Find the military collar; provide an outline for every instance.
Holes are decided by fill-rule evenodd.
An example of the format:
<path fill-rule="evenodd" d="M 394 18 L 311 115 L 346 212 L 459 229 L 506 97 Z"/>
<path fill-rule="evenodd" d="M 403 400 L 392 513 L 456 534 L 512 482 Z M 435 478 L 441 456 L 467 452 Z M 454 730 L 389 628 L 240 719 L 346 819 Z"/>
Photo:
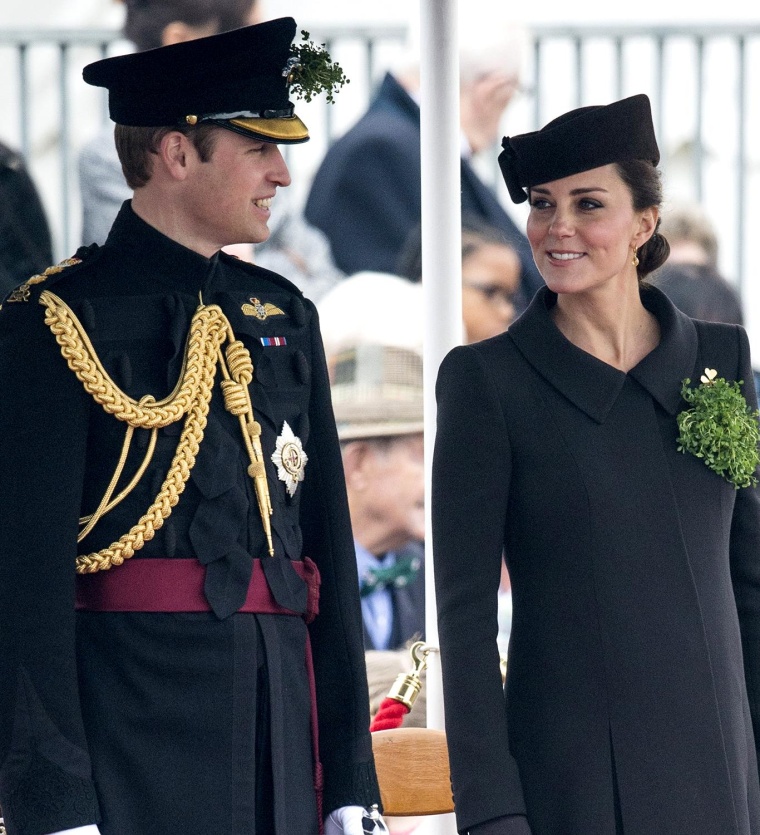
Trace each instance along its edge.
<path fill-rule="evenodd" d="M 115 220 L 104 246 L 118 250 L 119 255 L 134 263 L 138 269 L 142 267 L 156 284 L 174 290 L 186 291 L 195 294 L 207 284 L 218 263 L 218 253 L 209 259 L 171 239 L 141 219 L 131 207 L 131 201 L 126 201 L 122 206 Z"/>
<path fill-rule="evenodd" d="M 693 321 L 677 309 L 661 291 L 653 287 L 642 288 L 641 295 L 643 304 L 658 320 L 661 332 L 660 343 L 632 369 L 625 373 L 599 360 L 571 343 L 556 326 L 549 313 L 556 300 L 556 295 L 544 287 L 536 295 L 522 316 L 509 328 L 508 335 L 528 362 L 559 392 L 598 423 L 605 421 L 628 376 L 634 379 L 672 416 L 681 406 L 681 380 L 692 375 L 697 355 L 697 333 Z"/>

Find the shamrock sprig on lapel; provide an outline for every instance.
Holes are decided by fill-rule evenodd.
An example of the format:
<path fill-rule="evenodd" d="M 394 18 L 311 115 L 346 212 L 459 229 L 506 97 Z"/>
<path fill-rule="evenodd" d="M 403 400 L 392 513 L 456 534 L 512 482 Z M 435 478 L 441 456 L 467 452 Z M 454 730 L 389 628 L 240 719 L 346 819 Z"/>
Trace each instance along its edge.
<path fill-rule="evenodd" d="M 689 378 L 683 380 L 681 392 L 683 399 L 692 406 L 677 415 L 679 433 L 677 451 L 692 454 L 704 460 L 705 464 L 737 488 L 754 486 L 758 483 L 755 473 L 759 461 L 758 442 L 760 438 L 759 411 L 751 410 L 743 396 L 740 387 L 744 382 L 727 381 L 717 375 L 717 370 L 706 368 L 699 386 L 691 388 Z"/>

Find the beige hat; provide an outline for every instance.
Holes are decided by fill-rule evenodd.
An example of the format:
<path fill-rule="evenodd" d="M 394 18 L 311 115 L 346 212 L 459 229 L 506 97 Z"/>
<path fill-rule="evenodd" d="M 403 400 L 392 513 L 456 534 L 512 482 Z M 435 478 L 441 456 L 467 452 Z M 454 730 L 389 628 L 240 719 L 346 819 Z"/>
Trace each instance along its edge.
<path fill-rule="evenodd" d="M 331 362 L 332 396 L 339 437 L 343 441 L 421 433 L 423 429 L 423 383 L 422 358 L 418 352 L 407 348 L 374 344 L 363 344 L 342 350 Z"/>

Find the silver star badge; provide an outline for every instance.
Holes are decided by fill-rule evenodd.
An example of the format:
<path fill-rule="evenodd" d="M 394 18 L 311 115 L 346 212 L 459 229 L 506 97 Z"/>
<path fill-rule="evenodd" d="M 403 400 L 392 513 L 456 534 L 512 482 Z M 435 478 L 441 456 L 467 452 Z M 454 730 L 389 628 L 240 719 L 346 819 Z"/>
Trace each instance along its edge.
<path fill-rule="evenodd" d="M 293 432 L 288 423 L 284 422 L 282 431 L 276 440 L 276 448 L 271 458 L 277 469 L 278 478 L 285 483 L 288 494 L 292 497 L 295 493 L 299 482 L 304 480 L 305 466 L 308 460 L 301 441 Z"/>

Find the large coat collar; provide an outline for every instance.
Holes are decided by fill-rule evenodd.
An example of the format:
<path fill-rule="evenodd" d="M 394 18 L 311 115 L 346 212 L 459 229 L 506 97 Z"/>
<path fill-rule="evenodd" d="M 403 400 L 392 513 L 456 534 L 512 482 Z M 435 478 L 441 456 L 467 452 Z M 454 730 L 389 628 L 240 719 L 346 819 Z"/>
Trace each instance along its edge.
<path fill-rule="evenodd" d="M 656 317 L 660 325 L 661 337 L 659 344 L 630 371 L 625 373 L 599 360 L 571 343 L 554 324 L 549 311 L 556 301 L 556 295 L 546 288 L 539 290 L 529 307 L 509 329 L 508 335 L 525 358 L 546 381 L 595 421 L 604 423 L 628 376 L 636 380 L 669 414 L 675 415 L 681 405 L 681 384 L 683 379 L 692 375 L 697 356 L 697 333 L 693 321 L 677 309 L 661 291 L 651 286 L 641 290 L 642 303 Z"/>

